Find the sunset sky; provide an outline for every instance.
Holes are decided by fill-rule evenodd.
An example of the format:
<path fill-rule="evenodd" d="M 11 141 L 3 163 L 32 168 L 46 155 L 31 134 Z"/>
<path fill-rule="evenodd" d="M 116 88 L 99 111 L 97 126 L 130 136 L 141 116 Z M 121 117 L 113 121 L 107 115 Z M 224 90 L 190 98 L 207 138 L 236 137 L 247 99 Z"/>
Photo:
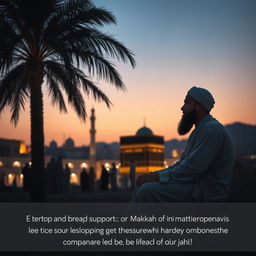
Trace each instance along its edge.
<path fill-rule="evenodd" d="M 96 114 L 97 141 L 113 142 L 118 141 L 121 135 L 133 135 L 138 128 L 142 127 L 144 118 L 146 119 L 146 126 L 150 127 L 155 134 L 164 136 L 166 141 L 173 138 L 183 138 L 177 134 L 176 128 L 181 116 L 180 108 L 188 89 L 195 85 L 209 89 L 215 98 L 216 104 L 211 114 L 224 124 L 228 124 L 238 121 L 251 124 L 256 124 L 255 112 L 256 108 L 256 14 L 256 0 L 131 0 L 127 1 L 119 0 L 95 0 L 94 3 L 99 7 L 104 7 L 113 13 L 117 19 L 117 25 L 105 26 L 102 30 L 113 35 L 127 47 L 134 52 L 137 65 L 135 69 L 128 65 L 116 63 L 119 71 L 127 88 L 125 92 L 118 90 L 113 86 L 95 78 L 99 87 L 108 95 L 113 104 L 112 108 L 108 109 L 105 104 L 96 102 L 86 96 L 88 118 L 90 114 L 90 108 L 94 106 Z M 88 145 L 90 124 L 89 117 L 85 124 L 79 120 L 73 109 L 69 108 L 68 114 L 60 114 L 57 107 L 50 104 L 47 91 L 44 89 L 44 102 L 45 144 L 54 139 L 59 145 L 63 144 L 64 139 L 70 137 L 74 139 L 77 146 Z M 9 108 L 0 117 L 0 137 L 5 138 L 25 140 L 26 144 L 30 144 L 30 135 L 29 104 L 25 111 L 21 113 L 19 123 L 16 129 L 10 122 Z"/>

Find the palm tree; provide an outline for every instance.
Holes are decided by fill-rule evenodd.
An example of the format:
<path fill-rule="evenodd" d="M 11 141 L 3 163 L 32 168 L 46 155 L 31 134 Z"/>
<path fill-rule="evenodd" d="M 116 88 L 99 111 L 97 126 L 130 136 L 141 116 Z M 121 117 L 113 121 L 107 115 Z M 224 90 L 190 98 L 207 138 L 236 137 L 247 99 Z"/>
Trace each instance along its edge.
<path fill-rule="evenodd" d="M 111 103 L 107 96 L 99 89 L 91 79 L 95 76 L 117 86 L 117 88 L 126 89 L 115 66 L 109 59 L 114 58 L 131 64 L 135 68 L 135 61 L 131 52 L 120 42 L 111 36 L 100 31 L 99 27 L 116 22 L 115 17 L 108 11 L 103 8 L 98 8 L 89 0 L 0 0 L 0 113 L 7 107 L 11 107 L 11 121 L 17 126 L 20 110 L 25 108 L 26 101 L 30 100 L 32 163 L 33 182 L 31 197 L 31 201 L 44 201 L 43 187 L 44 165 L 44 141 L 43 118 L 43 100 L 42 87 L 46 85 L 53 104 L 58 105 L 60 111 L 67 112 L 63 94 L 65 90 L 68 101 L 82 120 L 86 119 L 86 110 L 82 92 L 93 95 L 96 100 L 103 101 L 109 107 Z"/>

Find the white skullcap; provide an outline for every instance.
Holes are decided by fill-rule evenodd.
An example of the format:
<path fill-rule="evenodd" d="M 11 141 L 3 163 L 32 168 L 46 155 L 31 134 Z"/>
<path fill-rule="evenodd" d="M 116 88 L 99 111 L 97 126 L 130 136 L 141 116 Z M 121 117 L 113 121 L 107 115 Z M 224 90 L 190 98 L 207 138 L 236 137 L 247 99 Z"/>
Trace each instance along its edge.
<path fill-rule="evenodd" d="M 194 86 L 188 92 L 189 95 L 195 100 L 199 103 L 208 111 L 209 111 L 213 108 L 215 101 L 211 93 L 207 90 L 206 89 Z"/>

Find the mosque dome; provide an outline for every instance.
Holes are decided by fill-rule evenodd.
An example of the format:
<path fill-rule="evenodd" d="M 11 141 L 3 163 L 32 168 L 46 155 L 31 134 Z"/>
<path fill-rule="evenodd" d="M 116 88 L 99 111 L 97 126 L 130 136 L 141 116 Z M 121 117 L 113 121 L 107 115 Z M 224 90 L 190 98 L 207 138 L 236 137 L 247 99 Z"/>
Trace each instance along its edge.
<path fill-rule="evenodd" d="M 57 142 L 54 140 L 52 140 L 49 144 L 49 148 L 54 149 L 58 148 Z"/>
<path fill-rule="evenodd" d="M 69 138 L 65 141 L 64 148 L 69 149 L 73 149 L 75 146 L 74 140 L 71 138 Z"/>
<path fill-rule="evenodd" d="M 145 126 L 137 130 L 136 135 L 137 136 L 149 135 L 153 135 L 153 133 L 151 129 Z"/>

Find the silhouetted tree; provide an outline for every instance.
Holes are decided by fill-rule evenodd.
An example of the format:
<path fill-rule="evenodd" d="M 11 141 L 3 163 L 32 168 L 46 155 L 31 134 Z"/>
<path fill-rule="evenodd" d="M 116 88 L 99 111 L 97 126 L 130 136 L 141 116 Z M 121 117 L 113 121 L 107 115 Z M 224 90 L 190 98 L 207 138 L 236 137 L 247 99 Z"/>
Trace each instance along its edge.
<path fill-rule="evenodd" d="M 16 125 L 18 121 L 20 110 L 25 108 L 26 101 L 30 100 L 32 161 L 32 176 L 31 201 L 44 201 L 44 147 L 43 100 L 42 87 L 46 85 L 53 104 L 58 105 L 60 111 L 67 112 L 62 92 L 66 92 L 68 101 L 83 121 L 86 117 L 85 104 L 81 92 L 81 88 L 87 95 L 92 94 L 96 100 L 104 101 L 108 107 L 112 104 L 107 96 L 100 90 L 90 78 L 96 76 L 113 84 L 118 88 L 124 89 L 125 87 L 119 74 L 114 65 L 108 59 L 112 57 L 129 63 L 134 67 L 135 61 L 131 52 L 121 43 L 111 36 L 97 29 L 105 24 L 116 23 L 115 17 L 108 11 L 102 8 L 98 8 L 89 0 L 0 0 L 0 112 L 7 106 L 11 106 L 11 121 Z"/>

